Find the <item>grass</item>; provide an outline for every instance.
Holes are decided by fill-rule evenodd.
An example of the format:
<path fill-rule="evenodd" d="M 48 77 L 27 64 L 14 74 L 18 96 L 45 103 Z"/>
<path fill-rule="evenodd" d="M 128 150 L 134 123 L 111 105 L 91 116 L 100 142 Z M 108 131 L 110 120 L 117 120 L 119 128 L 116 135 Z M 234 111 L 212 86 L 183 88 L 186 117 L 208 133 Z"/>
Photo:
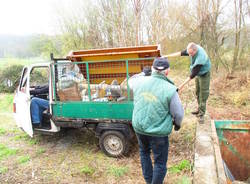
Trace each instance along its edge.
<path fill-rule="evenodd" d="M 6 159 L 7 158 L 12 155 L 16 155 L 17 151 L 17 149 L 13 149 L 9 148 L 3 144 L 0 144 L 0 160 Z"/>
<path fill-rule="evenodd" d="M 241 92 L 237 91 L 228 95 L 228 100 L 231 100 L 231 103 L 238 107 L 245 106 L 250 104 L 250 100 L 248 99 L 250 99 L 249 90 L 245 90 L 247 91 L 243 91 Z"/>
<path fill-rule="evenodd" d="M 30 139 L 29 135 L 25 134 L 26 133 L 22 133 L 18 135 L 17 135 L 11 139 L 16 141 L 20 140 L 25 140 L 26 141 Z"/>
<path fill-rule="evenodd" d="M 168 59 L 170 60 L 170 66 L 171 70 L 183 70 L 181 71 L 185 70 L 183 71 L 187 70 L 188 72 L 189 68 L 190 61 L 189 57 L 181 57 L 179 58 L 172 58 Z"/>
<path fill-rule="evenodd" d="M 3 174 L 7 172 L 8 170 L 8 168 L 6 167 L 0 167 L 0 174 Z"/>
<path fill-rule="evenodd" d="M 191 165 L 189 161 L 184 159 L 184 161 L 183 159 L 180 163 L 169 168 L 169 172 L 172 173 L 179 173 L 185 170 L 191 170 Z"/>
<path fill-rule="evenodd" d="M 18 158 L 18 163 L 21 164 L 25 163 L 29 161 L 30 161 L 30 157 L 28 156 L 22 156 Z"/>
<path fill-rule="evenodd" d="M 108 173 L 116 177 L 120 177 L 128 173 L 129 170 L 128 167 L 124 167 L 122 166 L 118 167 L 114 166 L 112 166 L 108 169 Z"/>
<path fill-rule="evenodd" d="M 21 132 L 19 128 L 14 127 L 10 129 L 7 131 L 14 134 L 20 134 Z"/>
<path fill-rule="evenodd" d="M 0 127 L 0 135 L 5 135 L 7 132 L 5 129 Z"/>
<path fill-rule="evenodd" d="M 88 175 L 92 175 L 95 171 L 96 170 L 88 166 L 85 166 L 81 168 L 80 171 L 82 173 Z"/>
<path fill-rule="evenodd" d="M 194 141 L 195 137 L 196 124 L 194 123 L 191 124 L 190 122 L 187 127 L 187 125 L 183 125 L 182 138 L 184 139 L 185 143 L 189 143 L 190 144 Z"/>
<path fill-rule="evenodd" d="M 191 182 L 190 178 L 187 177 L 187 176 L 183 176 L 177 180 L 177 184 L 191 184 Z"/>
<path fill-rule="evenodd" d="M 35 154 L 40 155 L 46 152 L 47 151 L 43 148 L 41 148 L 35 152 L 37 153 Z"/>
<path fill-rule="evenodd" d="M 29 136 L 28 143 L 30 145 L 35 145 L 39 143 L 39 140 L 38 140 L 34 138 L 30 138 Z"/>
<path fill-rule="evenodd" d="M 19 134 L 13 137 L 12 140 L 19 141 L 24 140 L 25 141 L 30 145 L 35 145 L 39 143 L 39 140 L 35 138 L 31 138 L 30 136 L 23 132 L 20 133 L 22 134 Z"/>
<path fill-rule="evenodd" d="M 7 136 L 10 137 L 14 134 L 14 135 L 17 134 L 17 130 L 19 132 L 21 132 L 20 129 L 16 128 L 14 120 L 12 113 L 10 113 L 0 112 L 0 136 L 3 137 Z M 1 144 L 1 140 L 0 142 Z"/>
<path fill-rule="evenodd" d="M 18 64 L 23 65 L 27 65 L 35 63 L 38 63 L 47 62 L 39 58 L 31 58 L 27 59 L 15 58 L 1 58 L 0 61 L 0 68 L 8 67 L 9 66 Z"/>
<path fill-rule="evenodd" d="M 0 112 L 12 112 L 13 96 L 14 98 L 13 94 L 9 94 L 5 93 L 6 94 L 0 94 Z"/>

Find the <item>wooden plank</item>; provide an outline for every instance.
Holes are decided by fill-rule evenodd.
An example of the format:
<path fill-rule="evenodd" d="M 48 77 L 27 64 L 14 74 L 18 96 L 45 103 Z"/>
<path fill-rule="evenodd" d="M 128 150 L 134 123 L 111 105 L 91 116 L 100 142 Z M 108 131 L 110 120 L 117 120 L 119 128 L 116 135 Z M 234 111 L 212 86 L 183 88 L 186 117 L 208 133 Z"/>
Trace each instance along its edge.
<path fill-rule="evenodd" d="M 122 55 L 124 54 L 114 55 L 109 54 L 105 55 L 101 54 L 100 55 L 96 54 L 91 55 L 85 56 L 86 55 L 76 56 L 82 60 L 80 61 L 94 61 L 98 62 L 100 60 L 116 60 L 125 59 L 134 58 L 138 58 L 138 55 L 136 54 L 132 54 Z M 74 55 L 73 57 L 75 57 Z"/>
<path fill-rule="evenodd" d="M 138 58 L 138 54 L 143 54 L 147 55 L 148 53 L 148 57 L 152 56 L 156 56 L 159 55 L 159 51 L 155 50 L 147 50 L 145 51 L 141 51 L 125 52 L 117 52 L 101 53 L 86 54 L 76 55 L 69 55 L 69 57 L 74 58 L 82 58 L 82 60 L 87 60 L 84 58 L 90 57 L 97 56 L 101 57 L 100 56 L 119 56 L 119 57 L 115 59 L 124 59 L 124 57 L 129 58 Z M 113 60 L 114 57 L 112 57 Z"/>
<path fill-rule="evenodd" d="M 127 52 L 138 51 L 153 50 L 157 50 L 161 49 L 157 46 L 159 45 L 147 45 L 149 46 L 144 46 L 128 47 L 123 47 L 113 48 L 97 49 L 86 50 L 82 50 L 71 52 L 72 55 L 76 55 L 91 54 L 105 53 L 116 52 Z"/>

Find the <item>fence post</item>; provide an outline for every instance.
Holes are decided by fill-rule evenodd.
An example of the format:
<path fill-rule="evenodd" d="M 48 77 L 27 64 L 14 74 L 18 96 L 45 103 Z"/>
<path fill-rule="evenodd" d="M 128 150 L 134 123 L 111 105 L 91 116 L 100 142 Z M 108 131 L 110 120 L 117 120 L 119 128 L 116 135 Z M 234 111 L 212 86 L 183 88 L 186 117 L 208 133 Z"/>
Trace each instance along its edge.
<path fill-rule="evenodd" d="M 89 64 L 90 63 L 86 62 L 86 70 L 87 74 L 88 88 L 88 93 L 89 101 L 91 101 L 91 94 L 90 85 L 89 72 Z"/>
<path fill-rule="evenodd" d="M 126 69 L 127 83 L 127 89 L 128 97 L 128 101 L 130 101 L 130 90 L 128 82 L 129 78 L 128 64 L 128 60 L 126 60 Z"/>

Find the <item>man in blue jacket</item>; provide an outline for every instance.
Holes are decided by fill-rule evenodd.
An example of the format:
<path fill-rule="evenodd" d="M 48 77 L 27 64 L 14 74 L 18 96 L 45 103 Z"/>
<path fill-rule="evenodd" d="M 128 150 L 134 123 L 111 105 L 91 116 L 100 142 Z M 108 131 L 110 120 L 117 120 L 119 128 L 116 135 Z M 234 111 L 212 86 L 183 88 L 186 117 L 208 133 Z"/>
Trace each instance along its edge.
<path fill-rule="evenodd" d="M 168 158 L 168 151 L 169 143 L 168 136 L 171 132 L 174 124 L 175 126 L 175 130 L 179 130 L 181 126 L 181 122 L 184 115 L 184 111 L 179 97 L 177 91 L 177 89 L 173 82 L 167 78 L 169 71 L 169 64 L 166 58 L 156 58 L 153 63 L 152 70 L 152 75 L 144 78 L 141 82 L 131 87 L 134 94 L 134 106 L 132 122 L 133 127 L 136 133 L 139 145 L 141 163 L 143 175 L 146 182 L 152 184 L 162 184 L 168 168 L 166 166 Z M 152 161 L 150 155 L 151 149 L 154 155 L 154 166 L 152 166 Z"/>
<path fill-rule="evenodd" d="M 163 56 L 166 57 L 186 56 L 190 56 L 191 61 L 190 64 L 190 69 L 191 73 L 189 77 L 183 82 L 179 88 L 179 90 L 183 90 L 181 89 L 191 80 L 196 77 L 195 81 L 196 87 L 196 94 L 198 105 L 198 109 L 192 112 L 192 114 L 198 115 L 196 116 L 199 117 L 199 123 L 204 123 L 204 117 L 206 110 L 206 103 L 209 95 L 210 79 L 211 62 L 207 54 L 204 49 L 200 46 L 192 42 L 188 44 L 187 49 L 182 51 Z"/>

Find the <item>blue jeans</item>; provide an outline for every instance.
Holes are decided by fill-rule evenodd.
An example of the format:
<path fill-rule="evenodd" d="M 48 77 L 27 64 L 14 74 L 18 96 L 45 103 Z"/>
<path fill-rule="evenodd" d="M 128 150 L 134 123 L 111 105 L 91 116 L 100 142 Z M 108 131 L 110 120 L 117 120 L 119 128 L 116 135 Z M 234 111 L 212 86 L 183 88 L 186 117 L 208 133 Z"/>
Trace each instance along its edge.
<path fill-rule="evenodd" d="M 162 137 L 149 136 L 136 133 L 137 139 L 138 139 L 140 156 L 142 168 L 143 175 L 145 180 L 147 184 L 162 184 L 167 171 L 167 167 L 166 166 L 168 158 L 168 151 L 169 143 L 168 136 Z M 151 148 L 154 156 L 154 168 L 152 165 L 152 161 L 150 156 L 151 150 Z"/>
<path fill-rule="evenodd" d="M 48 109 L 49 105 L 49 101 L 47 100 L 46 100 L 39 98 L 36 97 L 32 98 L 30 107 L 31 113 L 31 119 L 33 124 L 38 124 L 42 122 L 42 114 L 44 110 Z"/>

